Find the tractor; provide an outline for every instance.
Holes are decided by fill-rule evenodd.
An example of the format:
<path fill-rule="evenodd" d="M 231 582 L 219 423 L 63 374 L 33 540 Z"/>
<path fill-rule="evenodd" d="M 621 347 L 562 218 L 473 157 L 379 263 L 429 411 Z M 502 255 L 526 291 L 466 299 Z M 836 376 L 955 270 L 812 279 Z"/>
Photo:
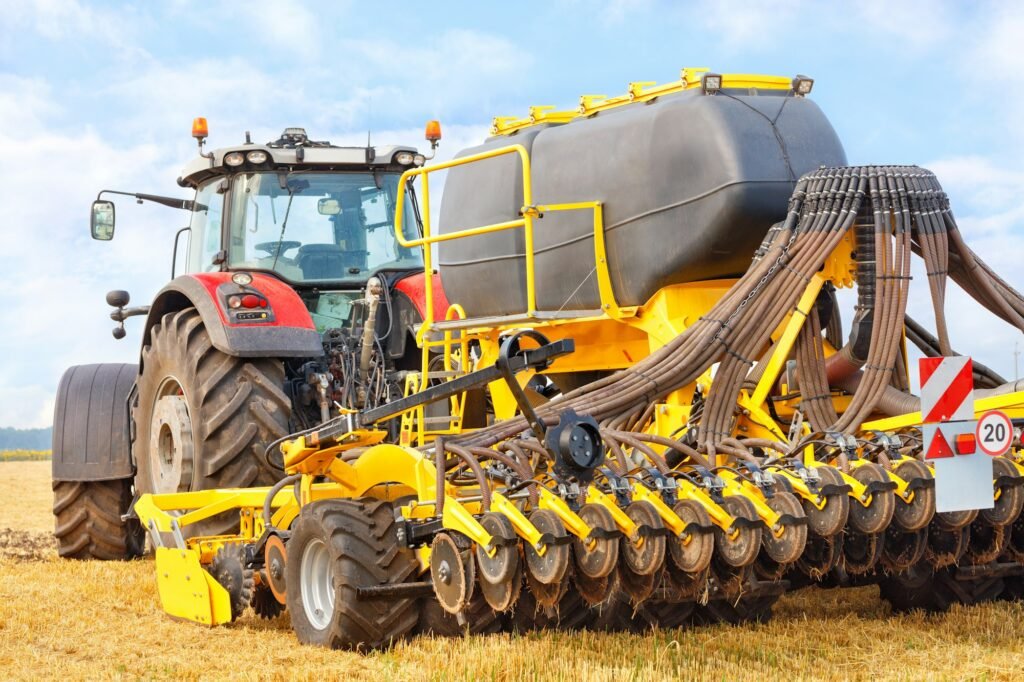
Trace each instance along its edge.
<path fill-rule="evenodd" d="M 149 536 L 161 605 L 169 615 L 209 626 L 232 622 L 249 609 L 268 619 L 286 611 L 300 643 L 352 649 L 382 648 L 415 633 L 478 633 L 551 627 L 626 630 L 711 622 L 764 621 L 787 590 L 874 584 L 895 610 L 932 609 L 1024 595 L 1024 390 L 954 350 L 944 292 L 950 279 L 992 314 L 1024 332 L 1024 298 L 969 249 L 936 175 L 915 165 L 849 165 L 841 139 L 812 97 L 813 78 L 687 70 L 668 83 L 633 82 L 620 96 L 582 95 L 574 108 L 532 107 L 526 115 L 494 118 L 491 137 L 442 163 L 420 164 L 412 150 L 343 150 L 310 142 L 293 130 L 273 145 L 225 149 L 192 162 L 182 181 L 198 189 L 195 201 L 159 200 L 193 212 L 188 274 L 174 280 L 146 310 L 126 308 L 127 295 L 113 293 L 114 318 L 148 315 L 139 368 L 74 369 L 62 381 L 55 438 L 55 459 L 58 529 L 66 555 L 125 556 Z M 934 376 L 953 377 L 963 390 L 951 398 L 911 394 L 911 345 L 916 345 Z M 930 328 L 907 316 L 912 258 L 923 260 L 934 316 Z M 101 200 L 94 208 L 93 234 L 112 235 L 114 206 Z M 447 173 L 438 220 L 427 209 L 430 181 Z M 856 289 L 855 314 L 843 325 L 838 289 Z M 979 427 L 988 418 L 1003 428 L 996 447 Z"/>
<path fill-rule="evenodd" d="M 405 372 L 420 367 L 415 334 L 424 316 L 424 293 L 421 251 L 398 244 L 393 228 L 397 200 L 404 195 L 409 236 L 418 234 L 418 209 L 414 192 L 400 193 L 397 185 L 404 170 L 424 165 L 426 157 L 410 146 L 342 147 L 310 139 L 303 128 L 287 128 L 278 139 L 260 146 L 246 132 L 245 143 L 205 152 L 208 124 L 199 117 L 191 128 L 200 152 L 182 171 L 177 184 L 195 193 L 192 199 L 104 190 L 91 207 L 92 238 L 109 241 L 115 234 L 115 205 L 106 195 L 120 195 L 189 212 L 189 224 L 175 235 L 172 278 L 147 306 L 130 307 L 127 291 L 109 291 L 114 338 L 124 338 L 127 317 L 145 317 L 138 364 L 98 364 L 70 367 L 61 379 L 56 401 L 53 449 L 54 512 L 60 556 L 109 559 L 135 556 L 144 548 L 138 523 L 124 517 L 135 495 L 274 484 L 279 476 L 265 458 L 268 447 L 286 435 L 321 424 L 336 407 L 367 409 L 401 396 Z M 441 139 L 440 125 L 432 120 L 426 133 L 433 150 Z M 228 530 L 230 519 L 205 523 L 204 532 Z M 433 299 L 445 306 L 440 287 Z M 178 264 L 179 245 L 187 255 Z"/>

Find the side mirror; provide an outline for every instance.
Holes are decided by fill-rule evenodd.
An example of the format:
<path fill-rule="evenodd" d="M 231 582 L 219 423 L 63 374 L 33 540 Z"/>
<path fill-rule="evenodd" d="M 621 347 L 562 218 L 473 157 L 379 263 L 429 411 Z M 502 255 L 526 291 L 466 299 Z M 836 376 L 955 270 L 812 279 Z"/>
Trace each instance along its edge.
<path fill-rule="evenodd" d="M 108 241 L 112 239 L 114 235 L 115 223 L 115 208 L 113 202 L 109 201 L 98 200 L 93 202 L 91 210 L 90 228 L 92 238 L 97 240 Z"/>

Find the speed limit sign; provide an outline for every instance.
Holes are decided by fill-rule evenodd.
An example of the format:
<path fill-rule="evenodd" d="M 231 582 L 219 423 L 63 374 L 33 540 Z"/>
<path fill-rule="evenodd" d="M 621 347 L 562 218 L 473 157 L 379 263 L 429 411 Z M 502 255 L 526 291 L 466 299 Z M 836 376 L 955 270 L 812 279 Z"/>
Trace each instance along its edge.
<path fill-rule="evenodd" d="M 993 456 L 1000 456 L 1009 450 L 1013 437 L 1013 427 L 1010 419 L 1004 412 L 994 410 L 985 413 L 978 419 L 976 430 L 976 436 L 979 447 L 984 453 Z"/>

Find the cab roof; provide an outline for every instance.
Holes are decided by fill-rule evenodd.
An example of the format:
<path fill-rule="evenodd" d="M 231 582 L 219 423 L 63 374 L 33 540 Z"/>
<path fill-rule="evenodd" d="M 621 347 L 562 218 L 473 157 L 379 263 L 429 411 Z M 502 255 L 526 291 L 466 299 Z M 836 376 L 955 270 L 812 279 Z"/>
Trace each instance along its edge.
<path fill-rule="evenodd" d="M 238 171 L 270 170 L 280 168 L 291 170 L 351 170 L 392 168 L 396 170 L 404 170 L 413 164 L 401 164 L 395 159 L 399 152 L 407 152 L 414 157 L 418 153 L 415 147 L 394 145 L 355 147 L 340 147 L 327 142 L 309 140 L 302 128 L 288 128 L 278 140 L 264 144 L 244 143 L 239 145 L 217 148 L 186 163 L 178 180 L 179 185 L 185 187 L 196 187 L 206 179 Z M 241 165 L 230 166 L 225 163 L 224 158 L 232 152 L 239 152 L 246 158 Z M 252 163 L 247 158 L 250 152 L 264 152 L 267 159 L 259 163 Z"/>

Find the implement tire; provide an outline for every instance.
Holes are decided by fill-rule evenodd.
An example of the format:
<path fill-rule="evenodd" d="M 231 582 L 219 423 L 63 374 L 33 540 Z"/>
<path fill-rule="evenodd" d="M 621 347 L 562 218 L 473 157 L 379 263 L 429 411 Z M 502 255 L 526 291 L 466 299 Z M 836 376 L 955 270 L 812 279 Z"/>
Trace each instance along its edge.
<path fill-rule="evenodd" d="M 54 481 L 52 487 L 54 496 L 53 511 L 55 519 L 55 533 L 60 557 L 74 559 L 122 560 L 137 557 L 144 551 L 145 533 L 137 519 L 122 521 L 121 516 L 127 512 L 132 500 L 131 480 L 127 479 L 106 481 Z"/>
<path fill-rule="evenodd" d="M 419 566 L 412 552 L 400 546 L 391 503 L 369 498 L 359 500 L 324 500 L 305 506 L 293 527 L 287 546 L 288 561 L 286 569 L 287 607 L 293 628 L 300 642 L 337 649 L 369 650 L 383 648 L 407 636 L 418 625 L 417 598 L 387 598 L 359 599 L 356 592 L 359 588 L 402 583 L 415 580 Z"/>
<path fill-rule="evenodd" d="M 151 330 L 150 342 L 142 351 L 142 372 L 137 382 L 138 398 L 132 413 L 137 433 L 134 446 L 137 467 L 136 486 L 140 492 L 179 492 L 221 488 L 241 488 L 273 484 L 282 474 L 265 466 L 262 455 L 269 444 L 288 433 L 290 401 L 283 389 L 285 368 L 280 360 L 267 358 L 237 358 L 215 349 L 199 314 L 194 307 L 166 314 Z M 192 531 L 207 535 L 228 533 L 237 528 L 238 514 L 226 514 L 194 526 Z"/>

